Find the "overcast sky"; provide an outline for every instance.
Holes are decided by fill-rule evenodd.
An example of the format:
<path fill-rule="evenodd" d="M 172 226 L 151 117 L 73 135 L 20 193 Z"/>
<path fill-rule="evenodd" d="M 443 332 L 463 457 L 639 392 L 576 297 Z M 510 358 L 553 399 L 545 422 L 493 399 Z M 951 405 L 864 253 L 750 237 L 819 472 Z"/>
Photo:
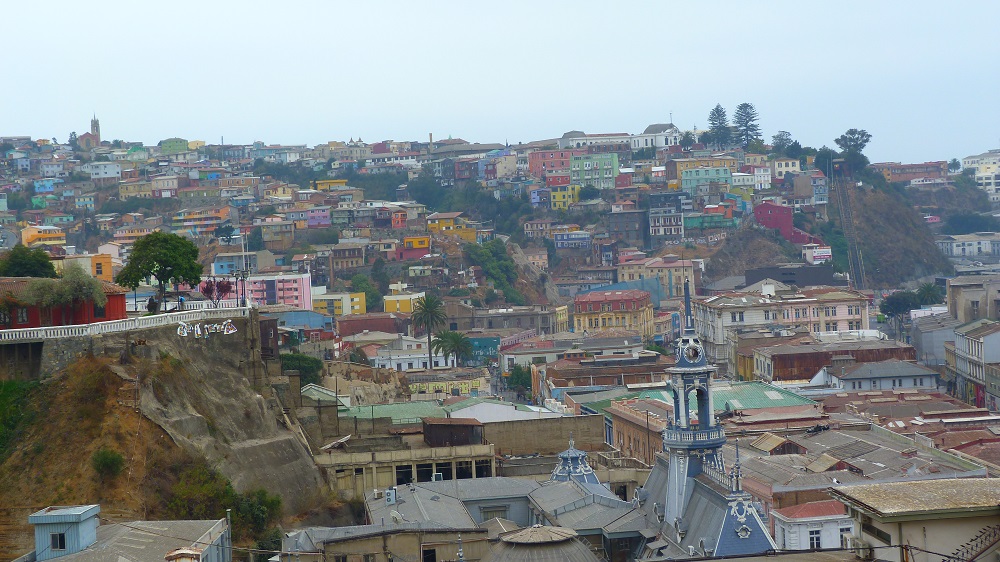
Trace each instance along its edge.
<path fill-rule="evenodd" d="M 649 123 L 673 121 L 682 128 L 705 127 L 709 110 L 720 102 L 730 114 L 743 101 L 756 104 L 765 138 L 785 129 L 804 145 L 828 145 L 848 128 L 865 128 L 874 137 L 866 152 L 872 160 L 914 162 L 962 157 L 1000 146 L 999 42 L 995 38 L 1000 2 L 756 2 L 644 2 L 570 1 L 451 2 L 214 0 L 158 2 L 97 2 L 50 0 L 43 2 L 9 2 L 2 7 L 5 54 L 0 69 L 0 134 L 66 139 L 70 131 L 87 132 L 92 112 L 100 117 L 103 138 L 153 142 L 173 136 L 210 142 L 310 144 L 361 137 L 366 141 L 459 137 L 477 142 L 515 142 L 557 137 L 569 130 L 640 133 Z"/>

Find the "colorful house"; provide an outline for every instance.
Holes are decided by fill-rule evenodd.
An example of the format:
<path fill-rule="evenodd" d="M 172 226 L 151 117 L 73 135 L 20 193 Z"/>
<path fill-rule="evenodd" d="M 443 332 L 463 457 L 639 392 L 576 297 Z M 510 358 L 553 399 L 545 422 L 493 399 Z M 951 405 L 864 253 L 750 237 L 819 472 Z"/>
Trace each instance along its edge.
<path fill-rule="evenodd" d="M 579 202 L 579 197 L 581 186 L 577 184 L 571 184 L 569 185 L 555 186 L 551 188 L 550 205 L 552 210 L 567 210 L 571 204 Z"/>
<path fill-rule="evenodd" d="M 398 259 L 403 260 L 418 259 L 431 252 L 431 237 L 428 235 L 418 235 L 416 236 L 408 236 L 404 237 L 402 243 L 397 249 Z"/>
<path fill-rule="evenodd" d="M 21 241 L 23 245 L 32 248 L 43 246 L 66 246 L 66 237 L 65 232 L 61 228 L 54 226 L 27 226 L 21 230 Z"/>
<path fill-rule="evenodd" d="M 40 327 L 78 325 L 127 318 L 125 300 L 127 289 L 106 281 L 101 282 L 107 301 L 103 307 L 95 305 L 91 300 L 64 306 L 46 307 L 29 304 L 28 288 L 32 278 L 0 278 L 0 296 L 9 306 L 0 312 L 0 330 L 5 329 L 34 328 Z"/>

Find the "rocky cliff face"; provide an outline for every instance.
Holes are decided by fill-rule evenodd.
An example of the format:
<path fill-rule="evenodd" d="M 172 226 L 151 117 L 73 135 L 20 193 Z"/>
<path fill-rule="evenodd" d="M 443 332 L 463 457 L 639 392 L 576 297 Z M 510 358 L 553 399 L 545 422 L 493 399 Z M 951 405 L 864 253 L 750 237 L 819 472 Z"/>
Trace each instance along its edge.
<path fill-rule="evenodd" d="M 299 513 L 316 505 L 322 498 L 324 486 L 321 476 L 304 444 L 282 421 L 284 411 L 264 384 L 263 369 L 256 344 L 259 340 L 254 324 L 241 319 L 233 321 L 238 333 L 232 334 L 213 333 L 207 338 L 179 335 L 175 326 L 142 331 L 148 354 L 156 354 L 164 367 L 155 373 L 140 375 L 140 406 L 143 414 L 164 429 L 176 443 L 193 455 L 201 456 L 232 481 L 238 491 L 261 487 L 282 496 L 285 513 Z"/>

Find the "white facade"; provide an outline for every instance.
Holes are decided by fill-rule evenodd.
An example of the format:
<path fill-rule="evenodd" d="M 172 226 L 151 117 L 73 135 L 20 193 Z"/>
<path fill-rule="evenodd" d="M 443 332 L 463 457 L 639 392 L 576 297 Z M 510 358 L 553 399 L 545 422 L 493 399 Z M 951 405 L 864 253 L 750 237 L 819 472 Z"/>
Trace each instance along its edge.
<path fill-rule="evenodd" d="M 114 162 L 90 162 L 81 167 L 82 171 L 89 174 L 92 180 L 97 179 L 117 178 L 120 179 L 121 175 L 121 168 L 119 164 Z"/>
<path fill-rule="evenodd" d="M 792 519 L 785 517 L 776 511 L 771 511 L 775 521 L 775 528 L 774 541 L 778 548 L 784 550 L 808 550 L 820 548 L 827 549 L 847 547 L 843 543 L 842 534 L 854 535 L 854 521 L 847 515 L 832 515 L 816 517 Z"/>
<path fill-rule="evenodd" d="M 967 157 L 962 159 L 962 165 L 964 169 L 971 169 L 975 170 L 975 179 L 978 187 L 991 194 L 991 200 L 994 199 L 992 195 L 1000 192 L 1000 149 L 994 149 L 985 153 Z"/>
<path fill-rule="evenodd" d="M 581 134 L 559 139 L 558 145 L 560 149 L 575 148 L 582 148 L 593 145 L 621 143 L 628 143 L 634 151 L 646 148 L 653 148 L 658 149 L 680 144 L 680 140 L 683 134 L 676 126 L 667 124 L 662 126 L 652 125 L 641 134 L 601 134 L 595 135 Z"/>
<path fill-rule="evenodd" d="M 376 356 L 369 359 L 373 367 L 392 369 L 402 372 L 410 370 L 428 370 L 428 359 L 427 340 L 423 338 L 417 338 L 406 336 L 400 336 L 397 340 L 378 349 Z M 433 367 L 444 367 L 448 365 L 447 360 L 441 353 L 432 353 Z"/>
<path fill-rule="evenodd" d="M 793 173 L 797 174 L 801 172 L 799 160 L 788 158 L 779 158 L 771 161 L 771 172 L 774 177 L 783 178 L 786 173 Z"/>
<path fill-rule="evenodd" d="M 454 418 L 472 418 L 484 423 L 546 418 L 561 417 L 562 414 L 538 407 L 518 407 L 512 403 L 490 402 L 477 403 L 464 408 L 452 410 L 448 413 Z"/>

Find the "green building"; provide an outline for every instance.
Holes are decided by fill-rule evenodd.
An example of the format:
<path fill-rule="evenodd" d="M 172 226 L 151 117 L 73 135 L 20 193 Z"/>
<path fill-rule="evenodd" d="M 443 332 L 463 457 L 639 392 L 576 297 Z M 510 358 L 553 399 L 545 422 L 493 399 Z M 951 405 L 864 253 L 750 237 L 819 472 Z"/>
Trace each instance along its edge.
<path fill-rule="evenodd" d="M 158 144 L 161 154 L 167 155 L 170 154 L 175 154 L 188 151 L 188 141 L 177 137 L 161 140 Z"/>
<path fill-rule="evenodd" d="M 681 171 L 681 189 L 691 196 L 703 195 L 707 193 L 707 187 L 711 184 L 724 184 L 728 187 L 722 191 L 727 191 L 732 184 L 732 178 L 731 171 L 728 167 L 722 166 L 717 167 L 701 167 Z"/>
<path fill-rule="evenodd" d="M 570 183 L 582 186 L 590 186 L 600 189 L 613 189 L 619 172 L 618 153 L 604 153 L 602 154 L 587 154 L 576 156 L 572 156 L 570 166 Z"/>

